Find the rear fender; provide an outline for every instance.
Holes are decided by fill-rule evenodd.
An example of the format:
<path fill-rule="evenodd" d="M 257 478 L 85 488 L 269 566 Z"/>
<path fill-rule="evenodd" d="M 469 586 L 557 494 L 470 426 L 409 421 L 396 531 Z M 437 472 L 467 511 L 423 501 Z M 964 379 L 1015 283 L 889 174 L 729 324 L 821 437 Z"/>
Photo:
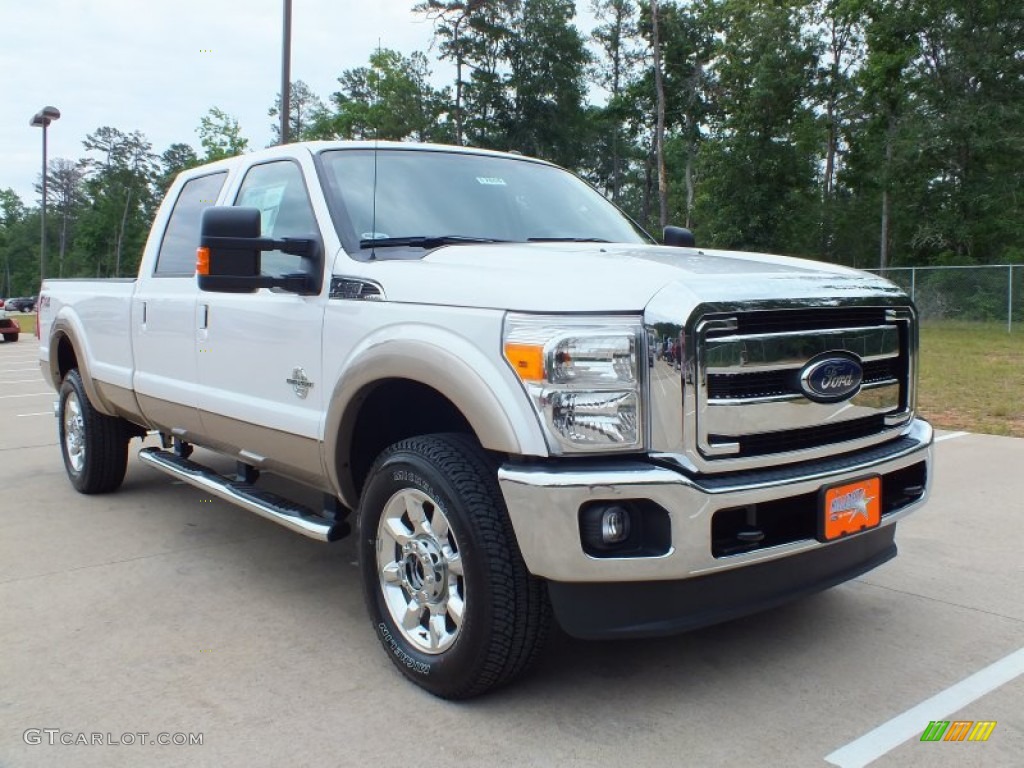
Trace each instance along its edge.
<path fill-rule="evenodd" d="M 59 391 L 63 377 L 61 371 L 58 351 L 62 340 L 66 339 L 74 350 L 75 365 L 79 370 L 86 393 L 93 406 L 104 415 L 117 416 L 117 411 L 109 401 L 103 396 L 90 373 L 88 347 L 81 341 L 86 338 L 76 315 L 61 313 L 54 321 L 50 330 L 48 346 L 49 351 L 48 362 L 42 362 L 44 375 L 55 389 Z"/>

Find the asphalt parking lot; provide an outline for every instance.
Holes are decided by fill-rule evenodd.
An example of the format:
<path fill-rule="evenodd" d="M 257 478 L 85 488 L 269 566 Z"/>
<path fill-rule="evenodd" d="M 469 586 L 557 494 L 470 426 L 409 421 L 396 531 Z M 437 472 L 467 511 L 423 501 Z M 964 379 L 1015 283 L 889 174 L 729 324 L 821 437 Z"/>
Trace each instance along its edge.
<path fill-rule="evenodd" d="M 1024 440 L 945 433 L 936 447 L 936 479 L 931 503 L 898 527 L 899 557 L 862 578 L 777 610 L 675 638 L 590 644 L 555 635 L 535 672 L 512 687 L 464 704 L 439 701 L 404 681 L 381 651 L 363 609 L 352 541 L 323 545 L 177 483 L 132 459 L 123 489 L 109 496 L 83 497 L 65 480 L 52 412 L 53 395 L 39 375 L 34 338 L 0 347 L 0 766 L 420 766 L 854 766 L 1021 766 L 1024 753 Z M 920 735 L 932 720 L 995 721 L 987 742 L 921 742 Z M 201 734 L 202 744 L 150 744 L 161 734 Z M 107 744 L 63 744 L 97 732 Z"/>

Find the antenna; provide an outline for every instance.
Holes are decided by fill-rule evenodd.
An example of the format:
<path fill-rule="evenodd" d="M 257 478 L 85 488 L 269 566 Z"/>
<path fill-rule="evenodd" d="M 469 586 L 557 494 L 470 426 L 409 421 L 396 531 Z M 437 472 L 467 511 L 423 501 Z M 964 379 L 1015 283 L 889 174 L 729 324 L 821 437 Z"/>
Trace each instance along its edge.
<path fill-rule="evenodd" d="M 380 99 L 380 74 L 378 73 L 375 85 L 373 107 L 372 111 L 374 123 L 373 168 L 372 208 L 371 219 L 371 228 L 370 235 L 371 239 L 376 239 L 377 234 L 376 225 L 376 205 L 377 199 L 378 165 L 379 123 L 378 115 Z M 376 64 L 380 65 L 381 47 L 381 41 L 378 37 L 377 53 L 378 59 Z M 370 259 L 375 259 L 375 249 L 371 249 Z"/>

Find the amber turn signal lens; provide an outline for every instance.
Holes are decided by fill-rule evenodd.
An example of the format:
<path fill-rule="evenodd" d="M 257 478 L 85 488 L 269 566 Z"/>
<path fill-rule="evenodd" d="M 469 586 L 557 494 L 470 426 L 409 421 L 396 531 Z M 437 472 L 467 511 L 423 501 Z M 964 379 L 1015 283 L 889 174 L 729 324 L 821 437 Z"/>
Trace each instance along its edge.
<path fill-rule="evenodd" d="M 522 381 L 543 381 L 545 377 L 543 362 L 543 350 L 541 346 L 517 343 L 506 343 L 504 349 L 505 356 Z"/>
<path fill-rule="evenodd" d="M 199 275 L 209 275 L 209 268 L 210 252 L 208 247 L 197 247 L 196 273 Z"/>

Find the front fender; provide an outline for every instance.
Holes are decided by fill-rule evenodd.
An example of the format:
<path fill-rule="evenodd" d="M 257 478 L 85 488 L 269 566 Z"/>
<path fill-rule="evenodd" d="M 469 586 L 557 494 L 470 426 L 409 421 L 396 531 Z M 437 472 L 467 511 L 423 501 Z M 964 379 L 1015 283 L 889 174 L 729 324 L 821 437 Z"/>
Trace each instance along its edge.
<path fill-rule="evenodd" d="M 324 422 L 324 468 L 332 486 L 349 506 L 355 506 L 354 489 L 339 476 L 339 450 L 349 443 L 361 402 L 375 383 L 389 379 L 411 380 L 433 388 L 455 405 L 466 419 L 484 448 L 513 455 L 547 456 L 547 447 L 537 419 L 524 392 L 510 369 L 485 354 L 465 337 L 439 328 L 401 324 L 379 330 L 357 347 L 341 368 L 343 372 L 332 392 Z"/>

